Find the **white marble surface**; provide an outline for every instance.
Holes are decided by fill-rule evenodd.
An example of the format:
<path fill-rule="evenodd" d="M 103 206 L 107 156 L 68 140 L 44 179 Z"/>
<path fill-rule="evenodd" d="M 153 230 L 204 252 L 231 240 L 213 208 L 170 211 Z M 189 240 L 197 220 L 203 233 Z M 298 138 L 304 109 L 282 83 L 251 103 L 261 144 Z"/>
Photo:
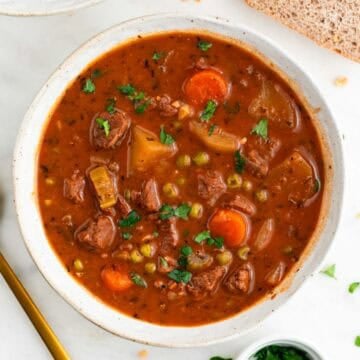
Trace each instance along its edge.
<path fill-rule="evenodd" d="M 71 355 L 73 359 L 137 359 L 138 350 L 146 349 L 150 352 L 148 359 L 194 359 L 205 360 L 214 355 L 235 356 L 250 342 L 265 335 L 282 334 L 309 339 L 327 353 L 328 360 L 360 360 L 360 348 L 354 347 L 354 337 L 360 334 L 360 292 L 350 295 L 346 288 L 351 281 L 360 281 L 360 220 L 356 218 L 356 213 L 360 212 L 360 169 L 359 165 L 360 145 L 360 65 L 318 47 L 310 41 L 288 30 L 269 18 L 250 9 L 239 0 L 206 0 L 198 1 L 162 0 L 151 1 L 139 0 L 109 0 L 94 7 L 72 14 L 42 18 L 13 18 L 0 16 L 0 188 L 4 199 L 0 227 L 0 248 Z M 215 15 L 231 19 L 235 23 L 241 22 L 269 36 L 295 58 L 312 77 L 324 95 L 335 115 L 339 127 L 343 135 L 346 164 L 346 194 L 342 221 L 332 249 L 327 258 L 327 263 L 337 263 L 337 280 L 330 279 L 320 274 L 314 274 L 292 300 L 247 336 L 233 341 L 204 348 L 188 349 L 162 349 L 136 344 L 109 334 L 88 321 L 76 312 L 55 293 L 41 276 L 25 249 L 17 224 L 13 202 L 11 165 L 13 148 L 18 127 L 28 106 L 41 86 L 59 63 L 88 38 L 102 30 L 127 18 L 165 11 L 182 11 L 200 14 Z M 49 354 L 4 282 L 0 278 L 0 359 L 50 359 Z M 335 87 L 332 80 L 339 75 L 347 76 L 350 82 L 344 87 Z"/>

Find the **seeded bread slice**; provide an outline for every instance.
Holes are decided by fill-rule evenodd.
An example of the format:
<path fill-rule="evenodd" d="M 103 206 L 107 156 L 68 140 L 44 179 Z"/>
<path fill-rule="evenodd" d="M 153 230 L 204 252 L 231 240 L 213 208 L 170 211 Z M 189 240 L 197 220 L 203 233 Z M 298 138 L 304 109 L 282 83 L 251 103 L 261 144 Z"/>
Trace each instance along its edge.
<path fill-rule="evenodd" d="M 273 17 L 289 27 L 312 39 L 322 46 L 326 47 L 354 60 L 360 63 L 360 0 L 245 0 L 248 5 Z"/>

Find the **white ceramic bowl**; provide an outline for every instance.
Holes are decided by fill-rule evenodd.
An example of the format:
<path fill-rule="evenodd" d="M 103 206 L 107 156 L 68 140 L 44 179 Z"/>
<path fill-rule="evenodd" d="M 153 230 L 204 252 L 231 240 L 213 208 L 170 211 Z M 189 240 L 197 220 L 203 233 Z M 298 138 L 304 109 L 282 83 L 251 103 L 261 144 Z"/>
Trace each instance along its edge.
<path fill-rule="evenodd" d="M 339 219 L 343 193 L 343 162 L 340 138 L 332 114 L 318 90 L 311 80 L 285 51 L 280 49 L 269 40 L 252 29 L 239 25 L 235 26 L 225 21 L 206 18 L 197 18 L 189 16 L 168 14 L 138 18 L 125 22 L 102 33 L 89 41 L 67 59 L 55 72 L 45 84 L 28 110 L 19 132 L 14 157 L 14 173 L 16 208 L 21 229 L 27 248 L 41 272 L 54 289 L 75 308 L 88 319 L 115 334 L 137 341 L 151 344 L 175 347 L 196 346 L 214 343 L 243 334 L 254 327 L 273 311 L 278 308 L 296 291 L 308 276 L 316 270 L 322 261 L 333 239 Z M 321 109 L 318 116 L 327 143 L 335 165 L 333 173 L 333 187 L 336 191 L 330 190 L 330 208 L 319 240 L 287 289 L 270 301 L 264 301 L 245 312 L 223 321 L 202 326 L 190 327 L 164 327 L 136 320 L 118 312 L 99 301 L 69 275 L 48 243 L 43 229 L 36 198 L 36 173 L 37 153 L 40 137 L 49 112 L 53 105 L 69 84 L 85 67 L 100 55 L 130 38 L 142 34 L 171 30 L 192 30 L 202 29 L 242 41 L 258 49 L 295 81 L 312 106 Z"/>
<path fill-rule="evenodd" d="M 51 15 L 73 11 L 98 3 L 104 0 L 0 0 L 0 14 L 3 14 L 13 16 L 42 16 Z"/>

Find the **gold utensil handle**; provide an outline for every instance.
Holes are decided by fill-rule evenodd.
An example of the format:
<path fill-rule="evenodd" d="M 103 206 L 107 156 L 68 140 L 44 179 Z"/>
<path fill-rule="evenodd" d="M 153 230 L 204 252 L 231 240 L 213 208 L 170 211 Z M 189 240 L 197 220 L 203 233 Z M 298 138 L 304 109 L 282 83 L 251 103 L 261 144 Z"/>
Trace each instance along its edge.
<path fill-rule="evenodd" d="M 41 313 L 11 268 L 3 256 L 0 251 L 0 272 L 9 286 L 36 329 L 52 355 L 57 360 L 70 360 L 70 357 Z"/>

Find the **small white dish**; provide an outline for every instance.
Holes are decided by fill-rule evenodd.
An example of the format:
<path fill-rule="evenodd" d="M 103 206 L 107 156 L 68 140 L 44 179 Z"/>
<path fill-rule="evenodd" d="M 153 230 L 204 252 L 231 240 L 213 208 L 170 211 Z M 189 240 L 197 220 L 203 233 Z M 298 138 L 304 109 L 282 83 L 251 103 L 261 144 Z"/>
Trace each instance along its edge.
<path fill-rule="evenodd" d="M 12 16 L 42 16 L 51 15 L 73 11 L 89 6 L 94 5 L 99 2 L 104 0 L 0 0 L 0 14 Z"/>
<path fill-rule="evenodd" d="M 340 138 L 333 115 L 316 86 L 291 56 L 274 44 L 271 40 L 251 29 L 242 25 L 232 25 L 223 20 L 176 14 L 163 14 L 153 16 L 141 17 L 124 22 L 98 35 L 82 46 L 65 61 L 54 73 L 42 88 L 30 107 L 19 131 L 14 156 L 14 185 L 17 215 L 26 246 L 42 274 L 55 290 L 77 310 L 87 318 L 110 332 L 132 340 L 154 345 L 173 347 L 191 347 L 211 344 L 237 337 L 249 331 L 286 302 L 300 287 L 309 276 L 319 268 L 332 243 L 339 220 L 342 206 L 344 179 L 343 158 Z M 165 327 L 141 321 L 125 315 L 108 306 L 91 294 L 69 275 L 49 244 L 44 231 L 36 197 L 38 145 L 49 113 L 53 106 L 72 80 L 95 59 L 118 45 L 138 36 L 159 32 L 178 30 L 195 31 L 205 31 L 242 42 L 256 49 L 291 78 L 312 107 L 321 109 L 317 116 L 319 126 L 332 158 L 334 166 L 330 169 L 332 184 L 327 191 L 329 202 L 325 201 L 323 224 L 317 228 L 314 237 L 314 245 L 310 247 L 299 263 L 299 269 L 290 281 L 283 281 L 276 297 L 262 301 L 244 312 L 222 321 L 200 326 L 187 327 L 173 326 Z"/>
<path fill-rule="evenodd" d="M 291 337 L 291 338 L 284 336 L 273 336 L 258 341 L 253 343 L 242 352 L 235 360 L 254 360 L 254 355 L 260 350 L 268 346 L 273 345 L 291 346 L 304 351 L 309 355 L 311 360 L 327 360 L 317 347 L 313 344 L 305 340 L 300 339 Z"/>

